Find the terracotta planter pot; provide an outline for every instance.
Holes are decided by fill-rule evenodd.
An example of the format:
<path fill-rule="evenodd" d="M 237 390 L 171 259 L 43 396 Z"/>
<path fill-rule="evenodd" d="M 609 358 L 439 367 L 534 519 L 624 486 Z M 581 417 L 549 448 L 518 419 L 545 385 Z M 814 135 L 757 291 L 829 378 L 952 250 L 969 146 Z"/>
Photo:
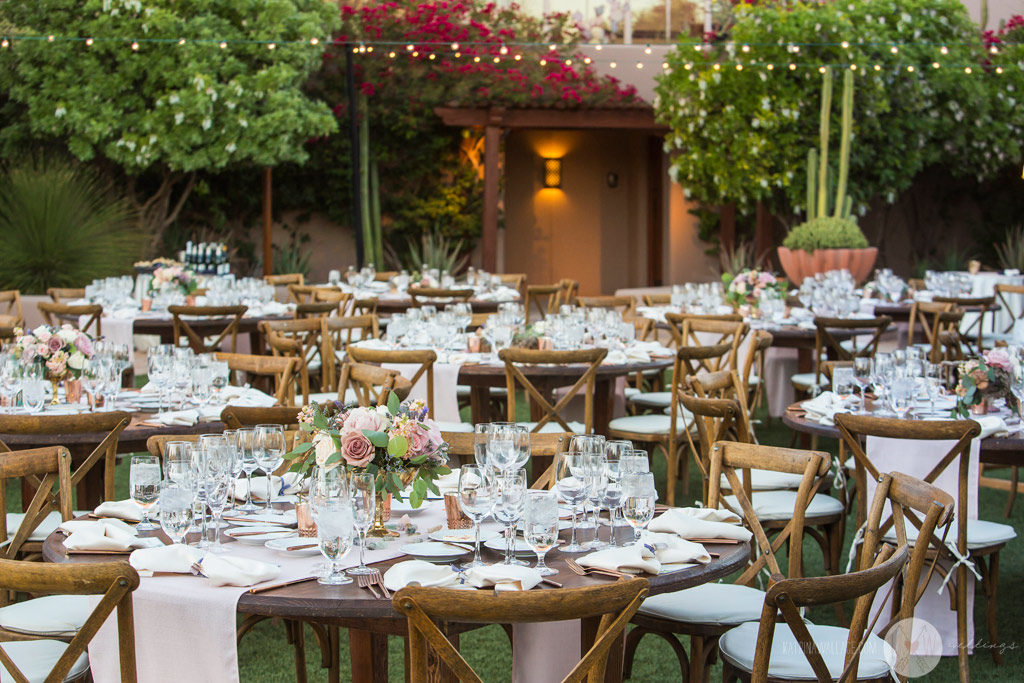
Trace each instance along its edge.
<path fill-rule="evenodd" d="M 779 261 L 786 275 L 797 288 L 806 277 L 833 270 L 847 269 L 858 283 L 865 282 L 872 272 L 878 251 L 876 247 L 870 247 L 858 249 L 820 249 L 810 253 L 803 250 L 793 250 L 780 246 L 777 250 Z"/>

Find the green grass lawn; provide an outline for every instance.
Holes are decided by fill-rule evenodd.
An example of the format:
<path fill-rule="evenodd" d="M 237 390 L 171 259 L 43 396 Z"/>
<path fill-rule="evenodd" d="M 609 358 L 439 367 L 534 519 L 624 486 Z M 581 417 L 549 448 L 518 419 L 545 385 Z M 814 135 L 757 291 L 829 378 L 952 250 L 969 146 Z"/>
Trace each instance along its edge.
<path fill-rule="evenodd" d="M 1024 552 L 1020 539 L 1007 545 L 1002 553 L 999 592 L 999 640 L 1006 645 L 1004 666 L 996 667 L 987 651 L 979 651 L 970 659 L 972 678 L 976 681 L 1024 681 L 1024 660 L 1020 652 L 1024 644 L 1024 617 L 1018 611 L 1017 596 L 1024 594 Z M 245 637 L 239 645 L 241 681 L 282 682 L 295 680 L 292 648 L 286 642 L 282 625 L 275 621 L 264 621 Z M 486 681 L 511 681 L 511 648 L 505 632 L 496 626 L 476 630 L 462 636 L 461 650 L 471 664 Z M 661 681 L 679 679 L 678 663 L 669 646 L 658 639 L 649 637 L 643 640 L 638 650 L 632 681 Z M 983 489 L 980 494 L 979 516 L 995 521 L 1003 521 L 1004 493 Z M 778 421 L 757 429 L 761 443 L 789 446 L 790 432 Z M 319 667 L 320 655 L 311 632 L 307 629 L 307 665 L 311 681 L 326 680 L 326 671 Z M 393 636 L 389 643 L 390 680 L 403 680 L 403 641 Z M 944 658 L 936 670 L 927 677 L 929 681 L 957 681 L 956 658 Z M 820 550 L 809 540 L 805 548 L 806 575 L 813 576 L 823 573 Z M 985 631 L 985 598 L 976 594 L 975 605 L 976 638 L 988 640 Z M 117 495 L 119 499 L 127 497 L 127 460 L 117 467 Z M 680 488 L 676 500 L 683 506 L 700 491 L 696 467 L 692 467 L 689 495 L 684 497 Z M 835 623 L 832 608 L 822 608 L 809 612 L 810 619 L 819 623 Z M 347 677 L 348 665 L 347 636 L 342 633 L 342 681 Z M 1024 499 L 1007 522 L 1019 528 L 1024 518 Z M 664 487 L 664 460 L 656 456 L 653 467 L 660 486 Z M 20 499 L 12 489 L 8 506 L 20 505 Z M 855 530 L 848 523 L 846 544 L 848 550 Z M 719 680 L 719 667 L 712 674 L 712 680 Z M 821 448 L 827 448 L 836 444 L 822 443 Z"/>

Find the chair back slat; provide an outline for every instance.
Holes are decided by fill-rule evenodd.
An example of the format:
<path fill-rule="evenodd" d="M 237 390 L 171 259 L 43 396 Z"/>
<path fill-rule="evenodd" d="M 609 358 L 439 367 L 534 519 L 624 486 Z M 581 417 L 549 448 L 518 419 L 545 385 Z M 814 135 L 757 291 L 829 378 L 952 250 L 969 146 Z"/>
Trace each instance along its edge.
<path fill-rule="evenodd" d="M 407 397 L 412 388 L 412 383 L 396 370 L 383 368 L 379 366 L 346 360 L 342 364 L 338 384 L 338 400 L 344 403 L 349 390 L 355 394 L 357 404 L 362 407 L 387 405 L 391 393 L 395 393 L 401 401 Z"/>
<path fill-rule="evenodd" d="M 387 364 L 406 364 L 418 366 L 413 373 L 412 377 L 408 377 L 411 387 L 415 387 L 422 378 L 426 383 L 426 389 L 428 417 L 434 419 L 434 364 L 437 359 L 436 353 L 431 349 L 409 350 L 369 349 L 352 344 L 347 350 L 348 357 L 359 363 L 380 365 Z"/>
<path fill-rule="evenodd" d="M 75 327 L 85 333 L 97 338 L 102 337 L 102 327 L 101 322 L 103 314 L 103 307 L 98 304 L 74 305 L 41 301 L 36 306 L 48 326 L 59 327 L 63 324 L 69 322 Z M 80 321 L 86 316 L 84 324 Z"/>
<path fill-rule="evenodd" d="M 259 424 L 278 424 L 286 427 L 293 426 L 298 427 L 298 415 L 299 409 L 290 405 L 263 407 L 235 406 L 229 405 L 223 409 L 220 418 L 229 429 L 237 429 L 247 427 L 253 427 Z"/>
<path fill-rule="evenodd" d="M 532 349 L 508 348 L 499 352 L 499 357 L 505 364 L 508 413 L 508 421 L 516 422 L 516 392 L 520 386 L 526 393 L 528 403 L 542 415 L 531 431 L 539 432 L 550 422 L 558 423 L 566 433 L 573 431 L 563 414 L 574 397 L 582 393 L 584 400 L 584 433 L 593 433 L 594 393 L 597 371 L 607 354 L 607 349 L 600 348 L 590 349 L 553 351 Z M 542 364 L 570 365 L 577 364 L 584 365 L 578 378 L 573 385 L 564 390 L 560 398 L 554 404 L 523 371 L 523 367 Z"/>
<path fill-rule="evenodd" d="M 175 345 L 180 345 L 183 335 L 186 340 L 186 346 L 191 347 L 196 354 L 208 353 L 219 351 L 223 343 L 228 340 L 231 354 L 237 352 L 237 334 L 241 319 L 248 309 L 245 305 L 230 306 L 188 306 L 170 305 L 167 310 L 172 316 L 172 325 Z M 208 336 L 199 334 L 193 326 L 200 322 L 212 324 L 224 323 L 220 331 Z"/>
<path fill-rule="evenodd" d="M 266 356 L 232 353 L 214 353 L 215 358 L 219 361 L 227 362 L 231 374 L 244 373 L 246 379 L 261 378 L 269 381 L 277 404 L 288 406 L 294 405 L 297 393 L 301 394 L 303 403 L 308 402 L 309 392 L 309 384 L 306 366 L 293 357 L 277 356 Z M 245 384 L 236 376 L 235 381 L 240 384 Z"/>
<path fill-rule="evenodd" d="M 56 511 L 60 513 L 62 521 L 67 521 L 72 515 L 71 453 L 63 446 L 47 447 L 0 453 L 0 502 L 6 506 L 6 486 L 11 480 L 20 479 L 28 484 L 26 488 L 35 489 L 31 499 L 23 502 L 24 515 L 13 536 L 9 536 L 5 514 L 0 522 L 0 557 L 17 560 L 31 535 L 36 531 L 50 513 Z"/>

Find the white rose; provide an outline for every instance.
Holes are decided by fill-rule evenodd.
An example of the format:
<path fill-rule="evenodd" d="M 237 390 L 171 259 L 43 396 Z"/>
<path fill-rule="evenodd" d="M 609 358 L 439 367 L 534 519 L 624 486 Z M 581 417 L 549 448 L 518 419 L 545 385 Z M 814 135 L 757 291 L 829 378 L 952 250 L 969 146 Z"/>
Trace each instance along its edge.
<path fill-rule="evenodd" d="M 85 358 L 83 353 L 75 351 L 69 358 L 67 362 L 69 367 L 74 370 L 82 370 L 85 365 Z"/>
<path fill-rule="evenodd" d="M 336 452 L 336 450 L 333 439 L 329 434 L 321 433 L 314 438 L 313 444 L 316 464 L 320 467 L 324 467 L 327 458 Z"/>
<path fill-rule="evenodd" d="M 61 329 L 57 334 L 60 339 L 66 343 L 70 344 L 76 340 L 78 336 L 78 334 L 75 330 L 71 329 Z"/>
<path fill-rule="evenodd" d="M 49 329 L 45 326 L 41 325 L 33 330 L 33 335 L 42 340 L 49 338 L 50 334 Z"/>

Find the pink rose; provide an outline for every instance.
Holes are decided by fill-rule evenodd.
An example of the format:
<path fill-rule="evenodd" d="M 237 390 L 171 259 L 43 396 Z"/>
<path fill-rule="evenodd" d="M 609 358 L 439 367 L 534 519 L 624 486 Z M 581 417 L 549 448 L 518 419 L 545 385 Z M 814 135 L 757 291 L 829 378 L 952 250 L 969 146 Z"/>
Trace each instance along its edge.
<path fill-rule="evenodd" d="M 444 442 L 439 426 L 435 421 L 428 419 L 422 423 L 428 428 L 428 436 L 433 449 L 439 448 Z"/>
<path fill-rule="evenodd" d="M 419 424 L 414 424 L 410 430 L 409 441 L 409 448 L 406 457 L 415 457 L 432 451 L 429 431 Z"/>
<path fill-rule="evenodd" d="M 55 353 L 61 349 L 63 345 L 62 339 L 55 335 L 50 337 L 47 343 L 50 352 Z"/>
<path fill-rule="evenodd" d="M 80 334 L 76 340 L 76 346 L 79 351 L 88 357 L 92 355 L 93 351 L 91 343 L 87 336 Z"/>
<path fill-rule="evenodd" d="M 1009 355 L 1006 351 L 1000 348 L 996 348 L 991 350 L 985 354 L 984 358 L 987 365 L 1000 368 L 1010 373 L 1012 367 Z"/>
<path fill-rule="evenodd" d="M 364 430 L 377 431 L 384 431 L 388 425 L 388 421 L 374 409 L 366 408 L 355 408 L 347 416 L 344 423 L 344 429 L 355 431 L 360 433 Z"/>
<path fill-rule="evenodd" d="M 52 359 L 46 362 L 46 367 L 55 375 L 60 376 L 66 371 L 66 362 L 62 359 Z"/>
<path fill-rule="evenodd" d="M 50 357 L 50 350 L 47 344 L 43 343 L 38 345 L 35 352 L 37 356 L 38 355 L 44 357 Z"/>
<path fill-rule="evenodd" d="M 342 456 L 348 465 L 357 467 L 361 467 L 370 463 L 374 457 L 375 448 L 366 436 L 361 431 L 344 430 L 341 435 L 340 442 Z"/>

